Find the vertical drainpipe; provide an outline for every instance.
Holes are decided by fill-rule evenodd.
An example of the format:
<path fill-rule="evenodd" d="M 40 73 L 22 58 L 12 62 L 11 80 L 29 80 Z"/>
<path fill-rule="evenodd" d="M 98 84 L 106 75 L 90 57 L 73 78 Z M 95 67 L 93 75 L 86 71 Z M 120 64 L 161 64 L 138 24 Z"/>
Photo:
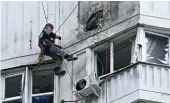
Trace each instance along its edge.
<path fill-rule="evenodd" d="M 114 45 L 113 44 L 115 43 L 111 42 L 110 45 L 110 73 L 113 73 L 114 71 Z"/>
<path fill-rule="evenodd" d="M 54 75 L 54 103 L 60 103 L 60 96 L 59 83 L 59 77 L 56 75 Z M 58 25 L 60 28 L 60 1 L 58 1 L 59 3 L 59 10 L 58 8 L 59 12 L 59 20 Z M 58 44 L 61 45 L 61 43 L 62 42 L 58 41 Z M 60 35 L 60 29 L 59 31 L 59 37 Z M 57 31 L 57 28 L 56 29 Z"/>
<path fill-rule="evenodd" d="M 59 77 L 55 75 L 54 76 L 54 103 L 60 103 L 60 96 L 59 83 Z M 59 9 L 58 7 L 59 13 L 59 18 L 58 27 L 60 27 L 60 1 L 58 1 L 59 5 Z M 58 41 L 58 44 L 61 45 L 61 43 L 62 42 Z M 58 35 L 60 36 L 60 29 L 59 32 L 58 30 L 59 34 Z M 57 28 L 56 29 L 57 31 Z"/>
<path fill-rule="evenodd" d="M 60 100 L 59 95 L 60 94 L 59 91 L 60 93 L 59 88 L 59 77 L 55 75 L 54 76 L 54 103 L 60 103 L 59 98 Z"/>
<path fill-rule="evenodd" d="M 24 95 L 23 99 L 24 97 L 24 103 L 29 103 L 28 100 L 29 99 L 28 96 L 28 80 L 29 76 L 28 72 L 29 74 L 28 66 L 26 67 L 25 78 L 25 84 Z"/>

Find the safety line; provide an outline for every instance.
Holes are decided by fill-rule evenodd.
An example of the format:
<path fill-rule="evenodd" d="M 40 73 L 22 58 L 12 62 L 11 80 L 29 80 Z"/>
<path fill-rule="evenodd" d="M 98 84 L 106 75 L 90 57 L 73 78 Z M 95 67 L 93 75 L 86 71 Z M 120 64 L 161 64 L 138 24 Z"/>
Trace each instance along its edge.
<path fill-rule="evenodd" d="M 47 24 L 47 18 L 44 7 L 43 2 L 44 1 L 41 1 L 42 5 L 45 18 Z"/>
<path fill-rule="evenodd" d="M 75 88 L 76 90 L 76 87 L 74 83 L 73 78 L 67 68 L 67 66 L 65 62 L 63 61 L 68 74 L 69 74 L 71 80 L 73 85 Z"/>
<path fill-rule="evenodd" d="M 78 6 L 81 1 L 78 1 L 78 3 L 70 13 L 64 21 L 60 26 L 55 33 L 55 34 L 59 31 L 61 27 L 67 20 L 71 15 Z"/>

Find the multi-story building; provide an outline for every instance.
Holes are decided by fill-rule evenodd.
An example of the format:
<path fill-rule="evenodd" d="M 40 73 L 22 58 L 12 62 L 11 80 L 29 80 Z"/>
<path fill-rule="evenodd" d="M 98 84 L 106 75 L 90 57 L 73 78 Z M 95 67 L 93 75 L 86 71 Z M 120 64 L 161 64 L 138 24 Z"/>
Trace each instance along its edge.
<path fill-rule="evenodd" d="M 156 103 L 160 102 L 165 103 L 170 103 L 170 45 L 170 1 L 110 1 L 83 1 L 79 2 L 73 1 L 68 2 L 60 1 L 36 1 L 19 1 L 15 2 L 9 1 L 2 1 L 1 4 L 1 66 L 1 84 L 0 103 L 35 103 L 36 99 L 42 96 L 41 103 L 60 103 L 61 100 L 68 101 L 72 101 L 81 99 L 79 103 Z M 38 44 L 38 37 L 46 22 L 45 16 L 47 17 L 47 21 L 53 24 L 58 35 L 62 37 L 62 41 L 57 41 L 57 44 L 62 46 L 69 53 L 78 56 L 78 60 L 70 62 L 64 61 L 61 66 L 62 70 L 68 71 L 65 75 L 61 76 L 54 75 L 53 70 L 55 66 L 60 64 L 46 62 L 46 63 L 39 65 L 38 60 L 38 55 L 40 51 Z M 48 61 L 52 58 L 46 57 L 44 61 Z M 46 100 L 49 102 L 42 102 Z"/>

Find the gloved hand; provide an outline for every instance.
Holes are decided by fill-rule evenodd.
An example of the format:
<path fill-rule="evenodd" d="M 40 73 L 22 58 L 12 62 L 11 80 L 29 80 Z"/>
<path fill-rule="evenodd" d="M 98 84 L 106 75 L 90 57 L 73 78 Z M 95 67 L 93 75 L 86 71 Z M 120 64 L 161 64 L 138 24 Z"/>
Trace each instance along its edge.
<path fill-rule="evenodd" d="M 61 36 L 56 37 L 60 40 L 61 40 Z"/>

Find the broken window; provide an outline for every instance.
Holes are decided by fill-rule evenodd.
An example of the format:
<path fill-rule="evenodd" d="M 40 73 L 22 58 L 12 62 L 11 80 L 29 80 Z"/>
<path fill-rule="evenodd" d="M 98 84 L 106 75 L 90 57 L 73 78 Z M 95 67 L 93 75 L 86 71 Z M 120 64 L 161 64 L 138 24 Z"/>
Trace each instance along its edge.
<path fill-rule="evenodd" d="M 32 98 L 32 103 L 53 103 L 53 92 L 54 82 L 54 78 L 53 71 L 51 70 L 42 70 L 40 71 L 33 71 L 32 76 L 32 95 L 33 93 Z"/>
<path fill-rule="evenodd" d="M 97 55 L 97 72 L 98 76 L 100 76 L 104 75 L 108 73 L 110 73 L 110 49 L 108 48 L 109 49 L 105 49 L 96 53 Z"/>
<path fill-rule="evenodd" d="M 169 57 L 168 53 L 168 49 L 169 47 L 168 42 L 168 38 L 158 36 L 147 34 L 146 35 L 146 42 L 147 62 L 161 64 L 168 64 L 168 55 Z"/>
<path fill-rule="evenodd" d="M 125 41 L 122 43 L 120 43 L 116 45 L 114 45 L 114 70 L 117 70 L 127 66 L 130 65 L 131 59 L 131 54 L 132 42 L 130 41 Z"/>
<path fill-rule="evenodd" d="M 88 19 L 86 23 L 86 28 L 85 29 L 86 31 L 90 31 L 102 26 L 103 14 L 103 10 L 100 10 L 92 14 L 91 15 Z"/>

